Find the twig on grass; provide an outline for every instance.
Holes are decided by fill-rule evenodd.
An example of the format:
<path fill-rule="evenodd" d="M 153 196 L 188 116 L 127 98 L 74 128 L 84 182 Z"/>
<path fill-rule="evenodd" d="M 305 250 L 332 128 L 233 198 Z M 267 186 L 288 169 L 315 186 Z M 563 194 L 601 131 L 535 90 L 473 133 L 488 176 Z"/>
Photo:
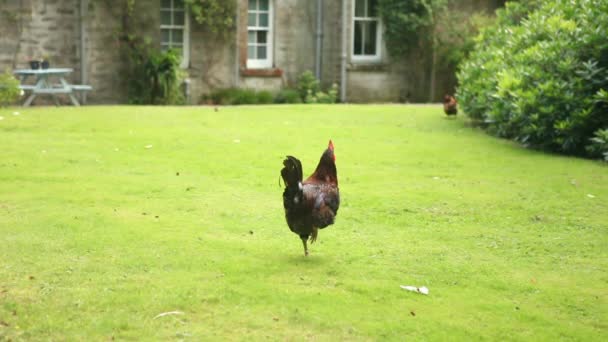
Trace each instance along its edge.
<path fill-rule="evenodd" d="M 171 312 L 167 312 L 161 313 L 154 317 L 153 319 L 155 319 L 166 316 L 171 315 L 183 315 L 184 313 L 180 311 L 169 311 Z"/>

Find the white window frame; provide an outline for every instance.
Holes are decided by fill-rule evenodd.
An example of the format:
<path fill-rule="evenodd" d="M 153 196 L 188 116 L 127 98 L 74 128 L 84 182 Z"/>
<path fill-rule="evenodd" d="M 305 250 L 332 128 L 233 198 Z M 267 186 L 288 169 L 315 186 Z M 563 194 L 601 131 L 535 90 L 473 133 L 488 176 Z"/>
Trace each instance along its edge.
<path fill-rule="evenodd" d="M 190 15 L 188 6 L 184 2 L 184 25 L 160 25 L 160 30 L 167 29 L 171 30 L 174 29 L 180 29 L 183 31 L 182 36 L 182 53 L 180 67 L 185 69 L 189 66 L 190 46 Z M 167 10 L 171 10 L 171 17 L 173 21 L 173 13 L 175 10 L 174 2 L 177 0 L 171 0 L 171 8 L 163 8 L 161 0 L 161 5 L 160 11 Z M 162 32 L 161 35 L 161 49 L 163 44 L 162 37 Z"/>
<path fill-rule="evenodd" d="M 267 31 L 266 42 L 267 50 L 265 59 L 253 59 L 247 58 L 247 69 L 265 69 L 272 68 L 273 64 L 274 22 L 274 7 L 273 0 L 268 0 L 268 27 L 250 26 L 248 21 L 247 28 L 247 52 L 249 49 L 249 31 Z M 249 1 L 247 1 L 247 19 L 251 13 L 264 13 L 267 11 L 253 10 L 249 10 Z"/>
<path fill-rule="evenodd" d="M 383 45 L 382 36 L 383 27 L 382 25 L 382 21 L 380 17 L 356 17 L 356 10 L 355 8 L 356 4 L 356 0 L 352 0 L 352 10 L 351 33 L 351 60 L 354 62 L 365 62 L 376 63 L 382 61 L 382 49 Z M 375 54 L 371 55 L 355 55 L 355 21 L 365 21 L 369 22 L 373 21 L 377 22 L 376 37 L 376 49 Z M 367 4 L 369 0 L 364 0 Z"/>

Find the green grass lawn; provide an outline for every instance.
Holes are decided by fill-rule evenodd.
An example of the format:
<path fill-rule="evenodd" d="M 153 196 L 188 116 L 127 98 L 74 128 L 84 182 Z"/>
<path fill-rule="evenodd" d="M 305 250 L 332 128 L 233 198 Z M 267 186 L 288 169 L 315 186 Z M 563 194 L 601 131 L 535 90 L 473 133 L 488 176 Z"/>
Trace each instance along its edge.
<path fill-rule="evenodd" d="M 530 151 L 467 126 L 466 119 L 445 119 L 440 106 L 301 106 L 224 107 L 217 112 L 207 107 L 69 107 L 0 109 L 0 308 L 0 340 L 224 340 L 496 340 L 604 340 L 608 335 L 608 166 L 598 162 Z M 298 237 L 290 232 L 284 220 L 279 173 L 284 155 L 291 154 L 302 160 L 305 174 L 311 174 L 330 137 L 335 144 L 342 202 L 335 225 L 321 231 L 307 258 Z M 401 290 L 400 285 L 428 286 L 429 296 Z M 156 316 L 174 310 L 184 314 Z"/>

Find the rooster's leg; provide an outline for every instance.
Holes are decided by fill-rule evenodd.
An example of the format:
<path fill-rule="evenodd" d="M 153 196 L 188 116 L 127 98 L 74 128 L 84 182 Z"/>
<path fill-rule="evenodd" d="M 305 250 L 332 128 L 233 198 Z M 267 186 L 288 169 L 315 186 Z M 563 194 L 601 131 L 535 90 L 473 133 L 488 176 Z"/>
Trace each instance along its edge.
<path fill-rule="evenodd" d="M 305 256 L 308 256 L 309 252 L 308 253 L 307 242 L 308 236 L 303 236 L 305 237 L 301 237 L 302 243 L 303 243 L 304 251 Z"/>

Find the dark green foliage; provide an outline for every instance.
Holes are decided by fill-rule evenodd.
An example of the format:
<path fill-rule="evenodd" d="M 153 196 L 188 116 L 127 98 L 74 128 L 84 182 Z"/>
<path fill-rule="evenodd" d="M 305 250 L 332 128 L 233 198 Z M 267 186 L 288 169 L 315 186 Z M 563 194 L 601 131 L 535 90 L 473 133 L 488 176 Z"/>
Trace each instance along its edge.
<path fill-rule="evenodd" d="M 257 103 L 260 104 L 268 104 L 273 103 L 274 98 L 272 93 L 269 91 L 259 91 L 257 94 Z"/>
<path fill-rule="evenodd" d="M 225 88 L 223 89 L 218 89 L 207 95 L 203 95 L 201 98 L 201 103 L 209 103 L 219 105 L 235 105 L 258 104 L 269 104 L 273 102 L 273 96 L 271 92 L 267 91 L 261 91 L 257 92 L 251 89 L 231 88 Z"/>
<path fill-rule="evenodd" d="M 256 93 L 255 90 L 249 89 L 236 89 L 233 94 L 232 100 L 231 104 L 235 105 L 256 104 L 258 103 L 258 98 Z"/>
<path fill-rule="evenodd" d="M 181 88 L 181 81 L 180 58 L 176 52 L 172 50 L 161 52 L 151 49 L 134 48 L 131 52 L 133 63 L 129 80 L 129 102 L 135 104 L 183 104 L 184 100 Z"/>
<path fill-rule="evenodd" d="M 497 24 L 484 30 L 479 38 L 477 47 L 458 75 L 459 82 L 458 97 L 464 112 L 477 122 L 485 126 L 490 133 L 519 141 L 524 145 L 540 149 L 578 155 L 597 156 L 596 149 L 586 147 L 599 129 L 608 128 L 608 112 L 605 99 L 608 83 L 608 2 L 601 0 L 583 0 L 576 3 L 564 0 L 550 0 L 538 6 L 537 2 L 507 3 L 506 9 L 498 11 Z"/>
<path fill-rule="evenodd" d="M 378 0 L 378 10 L 383 22 L 384 30 L 384 37 L 388 51 L 393 56 L 399 56 L 407 54 L 413 48 L 417 47 L 423 30 L 429 27 L 432 21 L 432 8 L 429 1 L 421 0 L 412 0 L 408 1 L 398 0 Z"/>
<path fill-rule="evenodd" d="M 293 104 L 302 103 L 302 100 L 298 91 L 293 89 L 284 89 L 279 92 L 276 96 L 274 100 L 274 103 L 281 104 Z"/>
<path fill-rule="evenodd" d="M 19 81 L 10 73 L 7 71 L 0 74 L 0 106 L 3 106 L 11 104 L 15 102 L 19 99 L 21 92 L 19 88 Z"/>
<path fill-rule="evenodd" d="M 603 158 L 604 161 L 608 161 L 608 129 L 601 129 L 596 131 L 593 138 L 591 138 L 591 143 L 586 147 L 588 152 L 592 157 Z"/>
<path fill-rule="evenodd" d="M 437 14 L 437 21 L 435 25 L 434 33 L 436 39 L 435 43 L 438 62 L 440 67 L 451 67 L 450 72 L 454 72 L 459 64 L 463 61 L 474 48 L 475 44 L 475 38 L 481 29 L 489 25 L 493 22 L 493 17 L 481 12 L 472 14 L 467 12 L 454 9 L 448 11 L 447 7 Z"/>
<path fill-rule="evenodd" d="M 237 94 L 240 90 L 236 88 L 227 88 L 223 89 L 218 89 L 214 91 L 209 95 L 203 95 L 203 100 L 204 102 L 207 98 L 210 99 L 212 104 L 221 105 L 232 105 L 234 102 L 234 100 L 237 96 Z"/>

